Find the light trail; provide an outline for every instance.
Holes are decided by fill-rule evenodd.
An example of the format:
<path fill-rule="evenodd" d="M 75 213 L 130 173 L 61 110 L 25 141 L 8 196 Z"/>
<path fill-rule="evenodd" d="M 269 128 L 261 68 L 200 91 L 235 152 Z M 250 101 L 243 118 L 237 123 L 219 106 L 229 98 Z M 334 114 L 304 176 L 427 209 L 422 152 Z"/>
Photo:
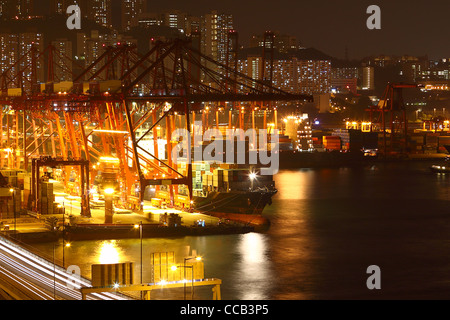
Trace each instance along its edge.
<path fill-rule="evenodd" d="M 47 292 L 54 291 L 56 296 L 66 299 L 73 300 L 81 300 L 82 296 L 79 290 L 83 287 L 92 287 L 90 281 L 80 277 L 69 274 L 63 269 L 27 251 L 9 243 L 9 241 L 0 238 L 0 264 L 9 271 L 2 273 L 17 282 L 19 278 L 23 279 L 20 286 L 27 288 L 31 292 L 41 292 L 37 295 L 42 295 L 44 288 Z M 113 293 L 98 293 L 90 295 L 89 299 L 112 300 L 126 300 L 126 297 Z M 48 298 L 48 295 L 43 295 L 42 298 Z M 10 275 L 15 273 L 16 277 Z M 69 283 L 73 288 L 69 287 Z M 34 284 L 31 287 L 30 283 Z"/>
<path fill-rule="evenodd" d="M 12 281 L 14 289 L 15 288 L 25 288 L 27 292 L 31 292 L 32 293 L 40 299 L 45 300 L 53 300 L 53 297 L 51 295 L 32 283 L 32 282 L 26 280 L 18 276 L 4 267 L 0 266 L 0 274 L 7 278 L 9 280 L 2 280 L 11 283 Z"/>

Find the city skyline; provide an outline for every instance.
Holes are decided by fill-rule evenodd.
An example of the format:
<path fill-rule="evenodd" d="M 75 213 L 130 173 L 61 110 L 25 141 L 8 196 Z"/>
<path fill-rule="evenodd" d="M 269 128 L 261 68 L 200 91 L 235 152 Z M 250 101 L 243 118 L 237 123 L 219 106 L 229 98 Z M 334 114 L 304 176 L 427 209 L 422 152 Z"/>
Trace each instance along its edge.
<path fill-rule="evenodd" d="M 83 0 L 0 0 L 0 300 L 183 300 L 186 307 L 159 307 L 170 320 L 180 315 L 268 315 L 273 319 L 288 308 L 271 306 L 271 300 L 446 299 L 450 288 L 448 249 L 450 241 L 450 53 L 447 46 L 449 1 L 387 0 L 300 1 L 274 0 L 227 1 Z M 210 299 L 238 301 L 207 308 L 191 301 Z"/>
<path fill-rule="evenodd" d="M 277 31 L 294 35 L 307 47 L 314 47 L 338 58 L 344 58 L 347 47 L 350 59 L 360 59 L 366 56 L 382 54 L 391 55 L 427 55 L 434 59 L 448 57 L 450 53 L 442 44 L 442 39 L 446 39 L 450 35 L 449 24 L 446 16 L 450 8 L 450 4 L 444 0 L 434 0 L 429 2 L 413 1 L 357 1 L 353 0 L 316 2 L 310 1 L 292 2 L 287 0 L 273 1 L 243 1 L 232 0 L 224 2 L 200 0 L 191 1 L 187 4 L 179 0 L 174 0 L 161 3 L 152 3 L 147 9 L 156 11 L 176 8 L 182 11 L 188 11 L 192 14 L 202 14 L 212 9 L 233 14 L 236 28 L 242 35 L 243 39 L 249 39 L 251 35 L 261 33 L 267 30 Z M 369 16 L 366 12 L 368 5 L 377 4 L 381 9 L 382 30 L 367 30 L 366 21 Z"/>
<path fill-rule="evenodd" d="M 238 1 L 232 0 L 225 2 L 198 0 L 187 3 L 177 0 L 158 3 L 151 1 L 146 2 L 147 12 L 162 12 L 170 10 L 178 10 L 185 13 L 196 16 L 204 15 L 213 10 L 233 15 L 235 27 L 240 34 L 242 43 L 247 46 L 251 36 L 269 30 L 285 34 L 292 34 L 306 47 L 313 47 L 341 59 L 347 57 L 358 60 L 371 55 L 414 55 L 419 56 L 428 55 L 430 59 L 448 58 L 449 54 L 441 40 L 449 36 L 449 31 L 446 15 L 450 6 L 446 1 L 436 0 L 425 3 L 417 1 L 398 1 L 394 3 L 383 0 L 375 3 L 366 0 L 362 1 L 347 0 L 339 3 L 328 1 L 324 3 L 304 2 L 292 3 L 286 0 L 274 2 L 268 1 Z M 367 30 L 366 21 L 369 16 L 366 12 L 367 7 L 372 4 L 377 4 L 381 10 L 381 30 Z M 121 25 L 119 14 L 121 10 L 121 1 L 111 0 L 111 6 L 114 13 L 112 19 L 116 25 Z M 42 12 L 50 0 L 34 0 L 35 10 Z"/>

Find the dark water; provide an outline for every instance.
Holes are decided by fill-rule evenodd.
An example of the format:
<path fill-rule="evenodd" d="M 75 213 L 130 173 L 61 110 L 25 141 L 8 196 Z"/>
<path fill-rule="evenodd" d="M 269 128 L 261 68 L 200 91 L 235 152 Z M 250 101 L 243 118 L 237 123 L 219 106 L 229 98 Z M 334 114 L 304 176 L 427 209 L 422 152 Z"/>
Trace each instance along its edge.
<path fill-rule="evenodd" d="M 265 214 L 272 222 L 271 228 L 265 233 L 224 236 L 192 237 L 177 239 L 145 239 L 143 243 L 144 251 L 144 282 L 152 281 L 149 266 L 151 252 L 173 251 L 181 260 L 189 249 L 195 249 L 204 259 L 206 276 L 223 279 L 222 298 L 228 300 L 358 299 L 447 299 L 450 295 L 450 176 L 433 175 L 428 169 L 430 162 L 401 164 L 382 164 L 360 168 L 327 169 L 282 171 L 275 177 L 279 192 L 273 200 L 273 205 L 266 209 Z M 135 261 L 136 281 L 140 280 L 140 240 L 119 240 L 115 241 L 91 241 L 75 242 L 66 252 L 66 263 L 79 265 L 84 275 L 90 277 L 90 265 L 94 263 Z M 369 276 L 366 271 L 369 265 L 378 265 L 381 269 L 381 290 L 367 290 L 366 281 Z M 153 296 L 162 299 L 180 299 L 180 293 L 167 291 Z M 212 294 L 209 290 L 196 290 L 196 298 L 210 299 Z M 50 245 L 39 245 L 40 250 L 50 250 Z"/>

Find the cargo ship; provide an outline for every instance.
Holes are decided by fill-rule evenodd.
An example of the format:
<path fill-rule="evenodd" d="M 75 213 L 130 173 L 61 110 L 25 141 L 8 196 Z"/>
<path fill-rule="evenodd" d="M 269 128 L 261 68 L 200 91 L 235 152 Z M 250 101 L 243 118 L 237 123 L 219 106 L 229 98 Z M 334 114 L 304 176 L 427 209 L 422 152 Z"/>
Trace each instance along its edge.
<path fill-rule="evenodd" d="M 167 205 L 182 208 L 191 208 L 196 212 L 232 221 L 253 225 L 265 225 L 270 224 L 268 220 L 262 216 L 263 211 L 265 207 L 272 204 L 272 198 L 277 192 L 273 176 L 259 175 L 258 170 L 253 167 L 235 165 L 221 164 L 195 163 L 193 166 L 193 203 L 190 203 L 187 187 L 182 185 L 178 186 L 171 198 L 169 186 L 162 186 L 147 188 L 144 199 L 150 201 L 154 205 L 163 207 Z"/>

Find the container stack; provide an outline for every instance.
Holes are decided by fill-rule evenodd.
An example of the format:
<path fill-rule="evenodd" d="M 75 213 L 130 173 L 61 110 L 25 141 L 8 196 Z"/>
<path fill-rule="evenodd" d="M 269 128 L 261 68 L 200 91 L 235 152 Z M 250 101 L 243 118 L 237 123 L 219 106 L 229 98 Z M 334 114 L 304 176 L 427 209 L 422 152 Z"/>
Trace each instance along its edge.
<path fill-rule="evenodd" d="M 239 189 L 239 190 L 248 189 L 249 185 L 248 170 L 232 169 L 220 169 L 211 170 L 214 172 L 205 172 L 201 177 L 203 190 L 212 191 L 226 191 L 230 189 L 236 190 Z"/>
<path fill-rule="evenodd" d="M 426 134 L 425 143 L 425 153 L 435 153 L 438 149 L 438 143 L 439 133 L 428 133 Z"/>
<path fill-rule="evenodd" d="M 338 150 L 338 152 L 341 148 L 341 140 L 339 136 L 324 136 L 323 139 L 323 144 L 325 149 L 330 150 Z"/>
<path fill-rule="evenodd" d="M 21 201 L 20 194 L 18 189 L 15 189 L 16 194 L 13 198 L 13 192 L 12 194 L 9 187 L 6 188 L 0 188 L 0 216 L 2 219 L 6 219 L 13 218 L 14 216 L 14 209 L 16 213 L 16 214 L 20 211 Z M 15 200 L 15 205 L 14 203 Z"/>
<path fill-rule="evenodd" d="M 345 129 L 337 129 L 333 131 L 332 135 L 335 137 L 339 137 L 341 141 L 342 145 L 342 149 L 347 150 L 351 149 L 350 148 L 350 144 L 351 140 L 350 139 L 350 135 L 349 130 Z M 329 140 L 324 137 L 324 147 L 328 149 L 330 149 L 325 146 L 325 140 Z"/>
<path fill-rule="evenodd" d="M 124 286 L 128 285 L 132 285 L 134 282 L 134 263 L 130 262 L 114 264 L 91 265 L 92 283 L 93 287 L 99 287 L 112 286 L 116 283 L 119 283 Z"/>
<path fill-rule="evenodd" d="M 447 151 L 445 147 L 446 146 L 450 146 L 450 136 L 440 136 L 438 140 L 438 147 L 439 153 L 446 153 Z"/>
<path fill-rule="evenodd" d="M 228 188 L 234 190 L 247 190 L 250 186 L 250 182 L 249 177 L 248 170 L 230 170 L 228 173 Z"/>
<path fill-rule="evenodd" d="M 53 183 L 46 182 L 42 182 L 40 185 L 39 193 L 40 205 L 40 213 L 44 215 L 49 214 L 53 214 L 54 212 L 54 207 L 55 197 L 53 191 Z"/>
<path fill-rule="evenodd" d="M 31 175 L 25 174 L 23 178 L 23 189 L 22 198 L 22 202 L 25 208 L 27 206 L 31 192 Z"/>
<path fill-rule="evenodd" d="M 201 171 L 196 171 L 198 170 L 194 171 L 193 172 L 193 189 L 196 190 L 201 190 L 203 186 L 202 181 L 202 175 Z"/>
<path fill-rule="evenodd" d="M 208 173 L 210 173 L 210 165 L 211 164 L 202 162 L 203 163 L 194 163 L 192 167 L 193 173 L 193 189 L 196 190 L 202 190 L 204 185 L 207 185 L 207 179 L 203 177 Z"/>
<path fill-rule="evenodd" d="M 419 134 L 421 135 L 413 135 L 409 136 L 409 140 L 408 142 L 410 149 L 411 152 L 414 153 L 419 153 L 423 152 L 424 146 L 425 138 L 423 134 Z"/>
<path fill-rule="evenodd" d="M 228 190 L 229 188 L 230 178 L 233 179 L 232 172 L 234 171 L 230 170 L 223 170 L 223 184 L 225 189 Z"/>
<path fill-rule="evenodd" d="M 19 171 L 15 170 L 1 170 L 1 173 L 7 181 L 9 186 L 17 188 L 19 187 L 18 180 L 18 175 Z"/>
<path fill-rule="evenodd" d="M 215 169 L 213 172 L 213 187 L 219 188 L 223 188 L 223 170 L 221 170 Z"/>

